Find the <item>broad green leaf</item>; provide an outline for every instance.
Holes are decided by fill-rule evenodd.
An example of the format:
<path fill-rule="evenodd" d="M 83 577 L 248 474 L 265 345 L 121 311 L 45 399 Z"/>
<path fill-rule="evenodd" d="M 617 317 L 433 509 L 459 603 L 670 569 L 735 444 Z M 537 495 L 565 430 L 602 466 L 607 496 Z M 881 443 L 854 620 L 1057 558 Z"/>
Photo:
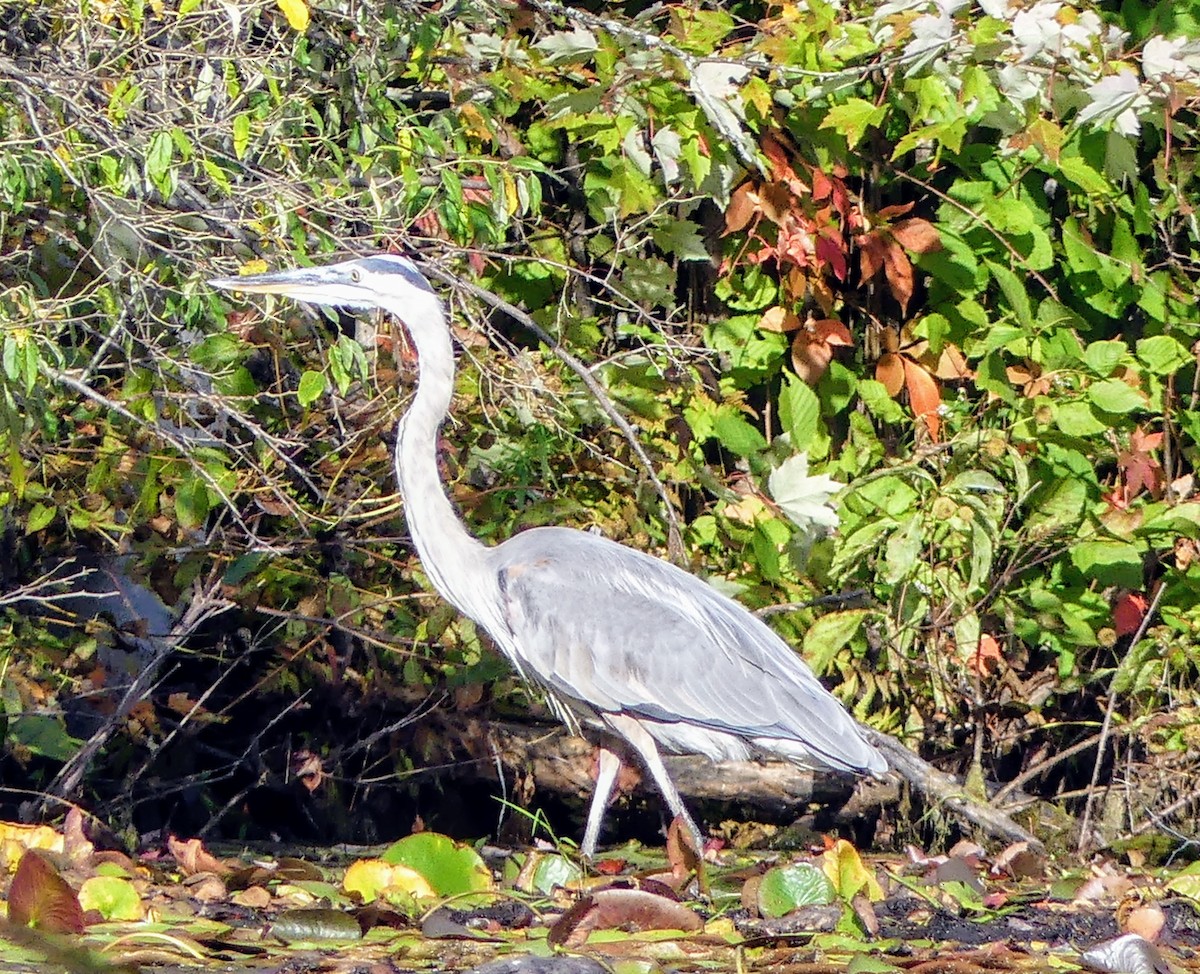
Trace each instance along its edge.
<path fill-rule="evenodd" d="M 26 533 L 33 533 L 46 527 L 53 521 L 57 514 L 57 508 L 53 506 L 48 506 L 38 502 L 31 508 L 27 518 Z"/>
<path fill-rule="evenodd" d="M 1166 335 L 1159 335 L 1139 340 L 1136 345 L 1136 357 L 1151 372 L 1158 375 L 1169 375 L 1186 365 L 1192 363 L 1192 357 L 1183 345 L 1173 337 Z"/>
<path fill-rule="evenodd" d="M 241 113 L 233 117 L 232 127 L 234 155 L 239 161 L 244 160 L 249 143 L 251 126 L 249 113 Z"/>
<path fill-rule="evenodd" d="M 362 928 L 354 915 L 346 911 L 329 908 L 307 908 L 286 910 L 278 915 L 269 926 L 270 935 L 286 943 L 303 942 L 356 941 L 362 938 Z"/>
<path fill-rule="evenodd" d="M 1119 379 L 1105 379 L 1091 384 L 1087 389 L 1088 400 L 1098 408 L 1109 413 L 1122 414 L 1147 407 L 1146 397 Z"/>
<path fill-rule="evenodd" d="M 761 432 L 732 407 L 724 407 L 718 412 L 713 421 L 713 435 L 726 448 L 737 455 L 747 457 L 757 454 L 766 448 L 766 441 Z"/>
<path fill-rule="evenodd" d="M 1131 543 L 1116 541 L 1096 540 L 1077 543 L 1070 548 L 1070 558 L 1082 574 L 1090 581 L 1095 581 L 1103 585 L 1114 585 L 1140 592 L 1144 586 L 1143 547 Z"/>
<path fill-rule="evenodd" d="M 385 851 L 381 858 L 388 863 L 407 866 L 426 878 L 436 893 L 445 896 L 486 891 L 492 888 L 492 874 L 478 854 L 469 847 L 456 842 L 447 836 L 432 832 L 424 832 L 411 835 L 396 842 Z"/>
<path fill-rule="evenodd" d="M 818 437 L 824 430 L 820 415 L 820 403 L 812 388 L 793 374 L 784 377 L 779 399 L 780 420 L 785 430 L 790 436 L 792 448 L 798 451 L 811 451 Z M 827 451 L 821 450 L 822 455 Z"/>
<path fill-rule="evenodd" d="M 1089 343 L 1084 349 L 1084 361 L 1098 376 L 1107 377 L 1115 370 L 1127 353 L 1128 347 L 1124 341 L 1098 341 Z"/>
<path fill-rule="evenodd" d="M 837 891 L 822 870 L 810 863 L 797 863 L 787 866 L 775 867 L 767 871 L 763 876 L 758 889 L 758 903 L 760 914 L 772 918 L 782 917 L 804 906 L 833 904 L 837 899 Z"/>
<path fill-rule="evenodd" d="M 314 371 L 305 371 L 302 375 L 299 383 L 297 395 L 299 401 L 302 406 L 307 407 L 318 400 L 324 394 L 326 387 L 326 380 L 323 373 Z"/>
<path fill-rule="evenodd" d="M 1078 401 L 1057 402 L 1053 406 L 1054 422 L 1064 434 L 1076 437 L 1089 437 L 1103 433 L 1109 429 L 1109 425 L 1097 418 L 1088 403 Z"/>
<path fill-rule="evenodd" d="M 135 887 L 128 879 L 112 876 L 91 876 L 83 882 L 78 892 L 79 902 L 84 911 L 96 911 L 107 921 L 119 921 L 132 922 L 141 921 L 145 915 L 145 908 Z"/>

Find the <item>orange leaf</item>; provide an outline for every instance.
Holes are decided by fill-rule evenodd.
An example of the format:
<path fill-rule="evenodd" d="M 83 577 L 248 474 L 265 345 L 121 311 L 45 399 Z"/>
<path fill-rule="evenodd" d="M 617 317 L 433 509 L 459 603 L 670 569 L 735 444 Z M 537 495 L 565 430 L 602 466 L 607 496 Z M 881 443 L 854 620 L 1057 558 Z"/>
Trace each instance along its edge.
<path fill-rule="evenodd" d="M 829 177 L 819 169 L 814 168 L 812 172 L 812 194 L 814 202 L 819 202 L 824 200 L 832 194 L 833 188 L 833 184 Z"/>
<path fill-rule="evenodd" d="M 740 186 L 733 192 L 725 214 L 726 223 L 723 235 L 739 231 L 745 228 L 758 213 L 760 208 L 758 195 L 755 191 L 755 183 L 747 181 Z"/>
<path fill-rule="evenodd" d="M 918 253 L 926 253 L 941 249 L 940 236 L 936 228 L 927 220 L 920 218 L 912 218 L 898 222 L 890 228 L 892 236 L 903 246 L 909 250 Z"/>
<path fill-rule="evenodd" d="M 913 290 L 913 270 L 911 262 L 901 247 L 889 241 L 883 252 L 884 268 L 891 292 L 901 307 L 902 314 L 906 314 Z"/>
<path fill-rule="evenodd" d="M 84 929 L 83 912 L 76 893 L 44 856 L 31 848 L 23 855 L 17 867 L 8 893 L 8 919 L 14 923 L 57 934 L 81 934 Z"/>
<path fill-rule="evenodd" d="M 894 217 L 901 216 L 909 212 L 915 206 L 915 202 L 907 202 L 909 203 L 887 206 L 878 212 L 878 217 L 883 220 L 889 220 Z"/>
<path fill-rule="evenodd" d="M 797 375 L 807 384 L 814 385 L 826 371 L 833 355 L 833 349 L 831 345 L 819 340 L 814 341 L 808 333 L 802 330 L 795 337 L 792 344 L 792 362 Z"/>
<path fill-rule="evenodd" d="M 902 358 L 906 385 L 914 416 L 924 420 L 932 439 L 936 442 L 939 438 L 940 426 L 939 408 L 941 404 L 940 393 L 937 383 L 929 373 L 917 363 Z"/>
<path fill-rule="evenodd" d="M 905 372 L 902 358 L 897 354 L 889 352 L 882 355 L 876 366 L 876 379 L 882 383 L 893 398 L 899 394 L 904 385 Z"/>
<path fill-rule="evenodd" d="M 801 321 L 795 313 L 780 306 L 776 306 L 767 310 L 759 320 L 757 327 L 765 331 L 775 333 L 787 333 L 801 328 Z"/>
<path fill-rule="evenodd" d="M 999 645 L 993 636 L 985 633 L 981 635 L 975 651 L 967 665 L 980 676 L 986 678 L 990 673 L 989 669 L 993 664 L 998 668 L 1004 661 Z"/>
<path fill-rule="evenodd" d="M 832 346 L 851 347 L 855 344 L 848 328 L 841 321 L 834 319 L 821 319 L 809 323 L 807 327 L 811 334 L 819 340 Z"/>

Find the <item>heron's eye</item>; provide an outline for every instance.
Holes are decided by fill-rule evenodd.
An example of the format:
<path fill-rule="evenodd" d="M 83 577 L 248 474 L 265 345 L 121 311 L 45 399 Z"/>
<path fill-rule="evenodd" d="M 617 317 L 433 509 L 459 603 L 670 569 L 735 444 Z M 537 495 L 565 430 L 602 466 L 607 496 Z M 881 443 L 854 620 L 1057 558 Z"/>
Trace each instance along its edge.
<path fill-rule="evenodd" d="M 362 278 L 361 271 L 356 268 L 350 270 L 350 278 L 353 283 L 360 283 Z"/>

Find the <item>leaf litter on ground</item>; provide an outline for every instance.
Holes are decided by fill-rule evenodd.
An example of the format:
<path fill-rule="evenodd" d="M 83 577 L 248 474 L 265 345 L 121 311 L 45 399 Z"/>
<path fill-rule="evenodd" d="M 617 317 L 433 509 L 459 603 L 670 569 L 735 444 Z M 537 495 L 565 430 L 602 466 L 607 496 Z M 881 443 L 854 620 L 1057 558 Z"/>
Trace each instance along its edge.
<path fill-rule="evenodd" d="M 994 855 L 966 842 L 936 856 L 911 847 L 905 857 L 865 857 L 846 840 L 830 840 L 806 853 L 753 854 L 709 844 L 701 857 L 676 825 L 663 850 L 629 844 L 609 851 L 601 874 L 583 867 L 569 851 L 481 851 L 442 835 L 420 832 L 371 855 L 335 864 L 283 856 L 219 856 L 196 840 L 168 839 L 164 848 L 135 857 L 94 849 L 76 820 L 61 831 L 0 824 L 9 869 L 6 896 L 9 917 L 0 931 L 0 968 L 16 971 L 69 955 L 75 970 L 105 970 L 132 963 L 144 966 L 286 963 L 289 956 L 324 957 L 314 970 L 341 971 L 357 963 L 464 969 L 500 955 L 515 969 L 564 950 L 634 969 L 721 967 L 751 969 L 798 963 L 861 972 L 924 969 L 953 960 L 955 970 L 1093 969 L 1110 974 L 1161 974 L 1194 966 L 1200 944 L 1200 865 L 1167 872 L 1102 858 L 1077 867 L 1047 859 L 1018 842 Z"/>

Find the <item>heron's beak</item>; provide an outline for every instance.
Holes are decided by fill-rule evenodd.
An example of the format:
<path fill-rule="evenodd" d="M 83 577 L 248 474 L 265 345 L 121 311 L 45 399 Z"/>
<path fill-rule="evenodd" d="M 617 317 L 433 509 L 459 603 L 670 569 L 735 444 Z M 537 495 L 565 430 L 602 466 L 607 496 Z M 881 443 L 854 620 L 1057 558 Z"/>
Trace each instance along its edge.
<path fill-rule="evenodd" d="M 222 290 L 278 295 L 304 302 L 328 306 L 359 307 L 371 304 L 369 295 L 352 280 L 348 269 L 340 265 L 304 268 L 237 277 L 222 277 L 210 279 L 209 284 Z"/>

